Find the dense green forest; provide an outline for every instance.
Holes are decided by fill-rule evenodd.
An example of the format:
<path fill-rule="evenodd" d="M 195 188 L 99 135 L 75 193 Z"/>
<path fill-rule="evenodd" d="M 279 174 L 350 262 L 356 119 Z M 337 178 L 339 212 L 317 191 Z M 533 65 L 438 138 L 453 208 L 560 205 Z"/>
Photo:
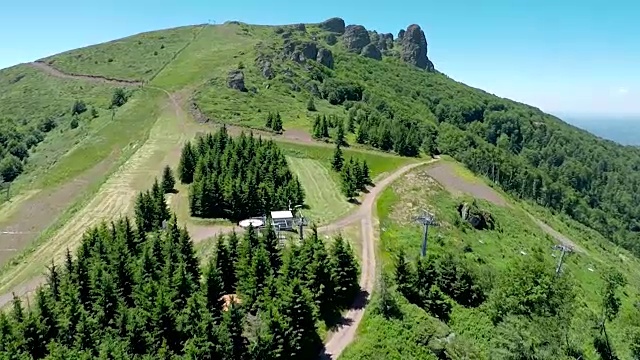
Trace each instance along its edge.
<path fill-rule="evenodd" d="M 251 133 L 248 137 L 243 133 L 236 139 L 230 137 L 225 127 L 216 133 L 199 137 L 195 144 L 187 143 L 183 149 L 179 167 L 179 175 L 182 183 L 192 184 L 189 193 L 191 215 L 208 218 L 226 218 L 236 220 L 266 214 L 271 211 L 285 209 L 304 202 L 304 192 L 298 179 L 290 171 L 284 155 L 273 141 L 265 141 L 260 138 L 255 138 Z"/>
<path fill-rule="evenodd" d="M 46 285 L 38 289 L 34 303 L 27 307 L 16 297 L 10 312 L 0 312 L 0 358 L 5 359 L 238 359 L 308 359 L 317 357 L 322 345 L 317 326 L 323 322 L 330 328 L 340 317 L 340 311 L 349 307 L 358 291 L 358 267 L 350 244 L 341 237 L 335 238 L 328 249 L 315 230 L 300 243 L 281 244 L 270 225 L 260 234 L 251 227 L 241 238 L 234 233 L 217 239 L 216 256 L 205 266 L 201 267 L 186 229 L 179 229 L 175 216 L 170 216 L 163 198 L 163 192 L 157 181 L 153 189 L 140 195 L 136 207 L 136 227 L 126 218 L 90 229 L 85 234 L 74 258 L 69 251 L 62 266 L 51 263 Z M 237 295 L 226 303 L 224 295 Z"/>

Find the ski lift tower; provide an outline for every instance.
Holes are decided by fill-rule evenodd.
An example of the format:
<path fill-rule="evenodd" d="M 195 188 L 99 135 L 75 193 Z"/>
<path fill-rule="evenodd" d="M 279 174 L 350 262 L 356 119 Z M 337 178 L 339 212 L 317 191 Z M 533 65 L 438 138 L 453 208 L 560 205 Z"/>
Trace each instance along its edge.
<path fill-rule="evenodd" d="M 303 240 L 303 232 L 304 226 L 308 226 L 308 224 L 307 219 L 303 216 L 301 211 L 300 208 L 304 205 L 298 204 L 293 207 L 297 215 L 294 221 L 294 223 L 298 226 L 299 230 L 299 234 L 300 240 Z"/>
<path fill-rule="evenodd" d="M 561 252 L 560 258 L 557 265 L 556 270 L 556 276 L 559 276 L 564 260 L 565 254 L 572 253 L 573 249 L 571 247 L 561 244 L 562 245 L 557 245 L 553 246 L 554 251 L 555 250 L 560 250 Z"/>
<path fill-rule="evenodd" d="M 439 226 L 435 219 L 434 215 L 426 211 L 425 210 L 423 215 L 416 218 L 416 221 L 424 226 L 424 229 L 422 243 L 421 256 L 425 258 L 427 251 L 427 244 L 428 230 L 429 226 Z"/>

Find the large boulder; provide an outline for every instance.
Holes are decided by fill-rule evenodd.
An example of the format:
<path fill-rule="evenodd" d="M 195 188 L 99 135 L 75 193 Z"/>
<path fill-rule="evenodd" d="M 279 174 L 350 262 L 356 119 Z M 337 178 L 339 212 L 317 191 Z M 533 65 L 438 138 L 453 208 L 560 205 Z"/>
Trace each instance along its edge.
<path fill-rule="evenodd" d="M 495 227 L 495 220 L 489 212 L 481 210 L 474 204 L 465 203 L 467 202 L 458 205 L 458 212 L 462 219 L 470 224 L 474 228 L 480 230 L 488 229 L 493 230 Z"/>
<path fill-rule="evenodd" d="M 301 23 L 297 24 L 291 25 L 291 28 L 296 31 L 302 32 L 306 32 L 306 28 L 305 24 Z"/>
<path fill-rule="evenodd" d="M 272 65 L 270 61 L 265 59 L 266 60 L 262 60 L 259 64 L 259 67 L 263 76 L 268 79 L 272 79 L 276 76 L 273 70 Z"/>
<path fill-rule="evenodd" d="M 400 53 L 401 59 L 406 62 L 428 71 L 434 71 L 434 66 L 427 56 L 427 43 L 425 35 L 419 25 L 413 24 L 410 25 L 402 36 L 399 34 L 398 38 L 401 38 L 401 45 L 402 45 Z"/>
<path fill-rule="evenodd" d="M 364 47 L 370 43 L 370 39 L 369 34 L 365 27 L 361 25 L 350 25 L 346 27 L 345 32 L 343 36 L 343 41 L 347 50 L 352 51 L 350 52 L 360 53 Z"/>
<path fill-rule="evenodd" d="M 379 49 L 372 42 L 364 47 L 361 53 L 362 56 L 370 58 L 377 60 L 382 60 L 382 55 Z"/>
<path fill-rule="evenodd" d="M 319 27 L 324 30 L 335 33 L 342 34 L 345 32 L 345 23 L 343 19 L 336 17 L 335 17 L 324 21 L 319 24 Z"/>
<path fill-rule="evenodd" d="M 312 42 L 305 42 L 303 43 L 302 43 L 297 47 L 298 49 L 304 57 L 306 59 L 316 60 L 317 58 L 318 51 L 316 43 Z"/>
<path fill-rule="evenodd" d="M 327 67 L 333 69 L 334 65 L 334 61 L 332 53 L 330 50 L 322 48 L 318 52 L 318 59 L 317 57 L 318 62 Z"/>
<path fill-rule="evenodd" d="M 236 70 L 231 70 L 228 75 L 227 82 L 229 88 L 237 90 L 244 92 L 248 91 L 246 87 L 245 86 L 244 79 L 244 75 L 242 71 L 238 69 L 234 69 Z"/>

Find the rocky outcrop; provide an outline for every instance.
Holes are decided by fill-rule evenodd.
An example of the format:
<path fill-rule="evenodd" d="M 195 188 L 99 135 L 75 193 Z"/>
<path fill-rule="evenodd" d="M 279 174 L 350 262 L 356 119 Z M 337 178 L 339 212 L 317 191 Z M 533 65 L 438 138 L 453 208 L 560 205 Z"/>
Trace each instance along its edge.
<path fill-rule="evenodd" d="M 379 49 L 372 42 L 364 47 L 361 53 L 362 56 L 370 58 L 377 60 L 382 60 L 382 55 Z"/>
<path fill-rule="evenodd" d="M 334 61 L 332 53 L 330 50 L 322 48 L 318 52 L 318 57 L 317 59 L 319 63 L 329 68 L 333 69 L 334 63 Z"/>
<path fill-rule="evenodd" d="M 327 31 L 339 34 L 341 34 L 345 33 L 345 23 L 343 19 L 336 17 L 335 17 L 324 21 L 319 24 L 319 27 L 324 30 Z"/>
<path fill-rule="evenodd" d="M 291 27 L 294 31 L 305 32 L 306 32 L 306 28 L 305 24 L 301 23 L 297 24 L 291 25 Z"/>
<path fill-rule="evenodd" d="M 315 60 L 317 59 L 318 51 L 316 43 L 312 42 L 298 42 L 287 39 L 284 43 L 283 48 L 283 53 L 284 57 L 289 59 L 293 61 L 301 63 L 308 59 Z"/>
<path fill-rule="evenodd" d="M 413 24 L 408 27 L 406 31 L 402 36 L 398 36 L 401 40 L 401 44 L 402 46 L 400 54 L 402 60 L 406 62 L 428 71 L 434 71 L 434 66 L 427 56 L 427 43 L 425 35 L 419 25 Z"/>
<path fill-rule="evenodd" d="M 474 228 L 480 230 L 488 229 L 493 230 L 495 227 L 495 220 L 489 212 L 480 210 L 478 207 L 473 204 L 469 204 L 465 202 L 458 206 L 458 212 L 462 219 L 470 224 Z"/>
<path fill-rule="evenodd" d="M 227 82 L 229 88 L 237 90 L 244 92 L 248 91 L 245 85 L 244 79 L 244 75 L 242 71 L 238 69 L 234 69 L 236 70 L 231 70 L 228 75 Z"/>
<path fill-rule="evenodd" d="M 274 78 L 275 74 L 272 67 L 272 63 L 269 60 L 263 59 L 258 62 L 258 65 L 263 76 L 269 80 Z"/>
<path fill-rule="evenodd" d="M 400 41 L 402 41 L 404 37 L 405 33 L 405 30 L 403 29 L 401 29 L 398 34 L 397 36 L 397 40 Z"/>
<path fill-rule="evenodd" d="M 370 39 L 369 34 L 365 27 L 361 25 L 350 25 L 346 27 L 345 32 L 343 36 L 343 41 L 346 48 L 351 52 L 360 53 L 364 47 L 370 43 Z"/>
<path fill-rule="evenodd" d="M 304 42 L 297 46 L 298 49 L 304 57 L 306 59 L 316 60 L 317 58 L 318 50 L 315 42 Z"/>
<path fill-rule="evenodd" d="M 394 42 L 393 35 L 390 33 L 382 33 L 384 34 L 379 34 L 379 36 L 377 44 L 378 49 L 383 50 L 387 50 L 393 48 L 393 40 Z"/>
<path fill-rule="evenodd" d="M 330 33 L 325 36 L 325 41 L 326 41 L 328 45 L 333 45 L 337 43 L 337 38 L 335 34 Z"/>

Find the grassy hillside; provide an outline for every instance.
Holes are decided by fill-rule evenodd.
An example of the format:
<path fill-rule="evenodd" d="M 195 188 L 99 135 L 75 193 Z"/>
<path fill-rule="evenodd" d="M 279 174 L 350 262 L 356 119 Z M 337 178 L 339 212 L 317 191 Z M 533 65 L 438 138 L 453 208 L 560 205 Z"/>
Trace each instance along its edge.
<path fill-rule="evenodd" d="M 509 349 L 515 357 L 517 340 L 513 337 L 504 338 L 504 330 L 515 331 L 504 322 L 492 323 L 491 314 L 503 286 L 516 286 L 511 274 L 532 258 L 540 257 L 547 269 L 553 272 L 560 255 L 551 248 L 557 242 L 541 230 L 518 205 L 498 205 L 477 197 L 490 195 L 500 200 L 501 195 L 483 184 L 483 180 L 471 178 L 459 183 L 452 194 L 432 178 L 434 166 L 413 171 L 384 192 L 377 203 L 381 230 L 380 255 L 382 260 L 381 271 L 390 279 L 394 278 L 396 256 L 402 251 L 411 259 L 415 259 L 420 252 L 422 228 L 412 219 L 425 208 L 435 214 L 440 225 L 430 229 L 428 251 L 432 263 L 451 255 L 470 272 L 475 282 L 487 297 L 479 306 L 462 305 L 447 297 L 453 306 L 450 318 L 446 323 L 430 317 L 428 312 L 417 306 L 409 303 L 396 290 L 391 291 L 399 306 L 399 314 L 386 320 L 379 312 L 380 298 L 375 299 L 364 323 L 359 330 L 360 338 L 340 359 L 414 359 L 435 357 L 439 351 L 446 350 L 448 359 L 476 358 L 481 359 L 511 359 L 500 350 Z M 595 233 L 561 225 L 556 217 L 549 215 L 541 217 L 583 246 L 583 250 L 567 255 L 560 281 L 568 281 L 576 295 L 567 328 L 559 331 L 563 337 L 545 345 L 550 339 L 533 327 L 526 327 L 522 334 L 540 359 L 564 358 L 573 359 L 567 354 L 569 345 L 589 359 L 598 358 L 593 346 L 595 319 L 602 309 L 602 296 L 605 286 L 602 276 L 613 268 L 623 274 L 627 283 L 618 293 L 622 304 L 619 315 L 606 326 L 609 339 L 619 358 L 630 358 L 630 332 L 637 324 L 638 311 L 635 306 L 640 284 L 640 262 L 627 252 L 608 246 L 606 240 Z M 464 201 L 472 202 L 475 196 L 479 208 L 491 213 L 497 225 L 496 230 L 476 230 L 461 220 L 456 207 Z M 438 342 L 455 332 L 455 339 L 448 344 Z M 547 325 L 544 329 L 551 335 L 555 330 Z M 551 352 L 554 345 L 563 351 Z M 385 284 L 394 289 L 392 280 Z M 561 317 L 551 321 L 562 323 Z"/>
<path fill-rule="evenodd" d="M 155 76 L 187 46 L 202 29 L 202 26 L 186 26 L 171 29 L 149 32 L 136 35 L 102 44 L 90 46 L 65 52 L 41 60 L 66 73 L 72 74 L 100 76 L 113 79 L 134 80 L 138 81 L 149 80 Z"/>

